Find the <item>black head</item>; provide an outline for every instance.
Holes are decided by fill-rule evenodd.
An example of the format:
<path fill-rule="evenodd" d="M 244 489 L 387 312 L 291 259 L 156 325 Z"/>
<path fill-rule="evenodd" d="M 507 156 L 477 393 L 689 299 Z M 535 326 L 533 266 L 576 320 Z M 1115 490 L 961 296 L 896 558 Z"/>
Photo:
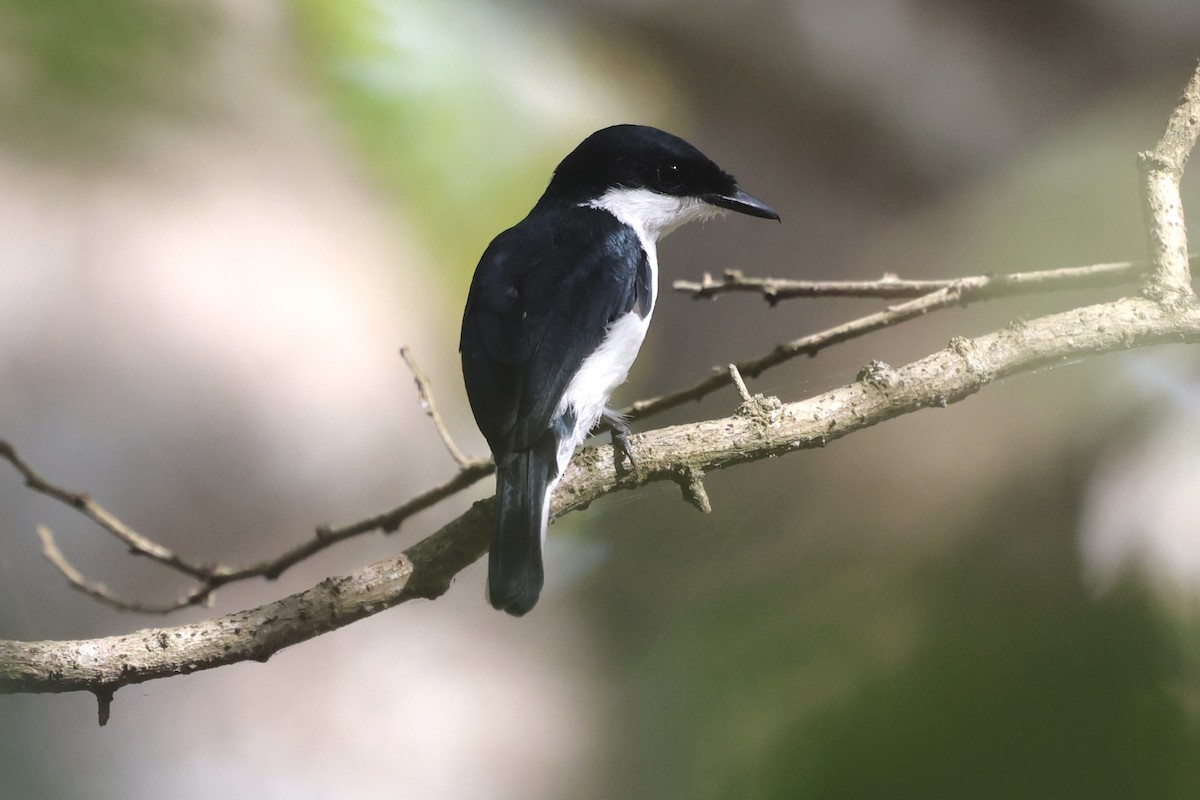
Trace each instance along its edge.
<path fill-rule="evenodd" d="M 739 189 L 733 176 L 724 171 L 691 144 L 676 136 L 649 126 L 623 124 L 602 129 L 590 135 L 565 158 L 556 169 L 546 193 L 546 198 L 586 203 L 613 189 L 644 189 L 658 194 L 684 198 L 696 198 L 712 205 L 759 217 L 778 220 L 778 214 L 767 205 Z"/>

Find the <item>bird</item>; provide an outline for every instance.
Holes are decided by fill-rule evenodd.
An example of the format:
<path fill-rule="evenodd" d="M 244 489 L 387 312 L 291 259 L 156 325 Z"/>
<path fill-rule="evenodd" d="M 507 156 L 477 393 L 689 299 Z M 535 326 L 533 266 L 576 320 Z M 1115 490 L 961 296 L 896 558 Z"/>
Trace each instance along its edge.
<path fill-rule="evenodd" d="M 683 139 L 654 127 L 622 123 L 591 133 L 558 164 L 542 196 L 523 220 L 493 238 L 474 271 L 464 310 L 459 347 L 469 407 L 494 456 L 496 483 L 486 594 L 492 607 L 520 617 L 536 606 L 544 583 L 543 550 L 551 498 L 574 451 L 602 421 L 610 426 L 619 466 L 624 458 L 635 464 L 627 438 L 629 426 L 608 404 L 611 394 L 627 378 L 650 324 L 658 289 L 657 241 L 684 223 L 714 216 L 728 210 L 778 222 L 776 210 L 741 189 L 733 177 Z"/>

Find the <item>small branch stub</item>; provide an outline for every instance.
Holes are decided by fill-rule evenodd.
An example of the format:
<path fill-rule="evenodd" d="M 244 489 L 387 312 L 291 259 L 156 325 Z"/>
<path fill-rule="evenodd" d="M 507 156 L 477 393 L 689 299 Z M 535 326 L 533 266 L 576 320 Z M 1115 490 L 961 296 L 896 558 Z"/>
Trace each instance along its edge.
<path fill-rule="evenodd" d="M 91 692 L 96 696 L 97 704 L 98 723 L 100 727 L 106 726 L 110 718 L 111 710 L 111 706 L 115 696 L 115 690 L 109 687 L 98 687 Z"/>
<path fill-rule="evenodd" d="M 681 489 L 684 500 L 704 514 L 712 513 L 712 506 L 703 483 L 704 472 L 698 468 L 689 466 L 683 468 L 679 474 L 678 483 Z"/>
<path fill-rule="evenodd" d="M 753 399 L 736 364 L 727 364 L 728 372 L 742 400 L 743 404 L 749 404 L 753 402 Z"/>

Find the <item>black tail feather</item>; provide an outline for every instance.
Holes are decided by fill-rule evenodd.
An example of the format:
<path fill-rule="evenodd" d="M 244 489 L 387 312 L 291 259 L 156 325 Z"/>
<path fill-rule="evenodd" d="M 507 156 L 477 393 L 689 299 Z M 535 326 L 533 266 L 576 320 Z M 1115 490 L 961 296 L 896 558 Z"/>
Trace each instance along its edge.
<path fill-rule="evenodd" d="M 491 606 L 515 616 L 521 616 L 533 608 L 538 601 L 544 580 L 542 551 L 543 537 L 543 506 L 551 484 L 557 476 L 557 439 L 547 434 L 533 449 L 508 454 L 497 467 L 497 483 L 494 524 L 490 546 L 487 594 Z"/>

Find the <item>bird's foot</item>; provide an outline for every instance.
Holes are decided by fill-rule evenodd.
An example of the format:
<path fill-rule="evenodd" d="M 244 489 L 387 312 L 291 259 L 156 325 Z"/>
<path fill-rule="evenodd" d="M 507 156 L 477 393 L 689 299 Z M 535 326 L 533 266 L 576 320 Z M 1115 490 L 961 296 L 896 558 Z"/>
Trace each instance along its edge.
<path fill-rule="evenodd" d="M 637 465 L 628 440 L 631 430 L 629 426 L 621 415 L 613 409 L 607 408 L 602 412 L 602 421 L 608 425 L 611 431 L 611 438 L 614 451 L 615 466 L 618 474 L 627 474 L 636 470 Z M 623 463 L 628 460 L 628 469 Z"/>

